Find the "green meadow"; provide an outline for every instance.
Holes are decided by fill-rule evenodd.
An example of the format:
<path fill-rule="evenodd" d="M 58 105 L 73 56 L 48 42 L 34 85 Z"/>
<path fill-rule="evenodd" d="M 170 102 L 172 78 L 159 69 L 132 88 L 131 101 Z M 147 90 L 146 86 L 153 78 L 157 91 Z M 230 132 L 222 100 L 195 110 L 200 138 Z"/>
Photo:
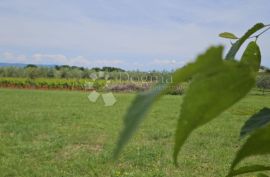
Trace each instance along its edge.
<path fill-rule="evenodd" d="M 8 89 L 0 89 L 0 176 L 7 177 L 89 177 L 101 176 L 144 177 L 161 177 L 165 176 L 172 177 L 180 176 L 185 177 L 218 177 L 226 175 L 235 154 L 245 140 L 239 140 L 239 130 L 246 120 L 252 115 L 264 107 L 270 107 L 270 96 L 269 92 L 264 95 L 257 91 L 252 91 L 242 100 L 220 115 L 217 119 L 195 131 L 187 141 L 179 156 L 179 167 L 173 166 L 172 155 L 176 123 L 180 113 L 180 107 L 182 100 L 182 96 L 167 95 L 155 104 L 135 135 L 126 147 L 117 161 L 112 161 L 112 153 L 115 147 L 118 135 L 122 127 L 122 118 L 135 95 L 130 93 L 120 94 L 115 94 L 117 101 L 115 105 L 110 107 L 105 107 L 101 98 L 95 103 L 90 102 L 87 97 L 89 93 L 76 91 L 51 91 Z M 250 158 L 240 165 L 260 163 L 270 163 L 269 156 Z"/>

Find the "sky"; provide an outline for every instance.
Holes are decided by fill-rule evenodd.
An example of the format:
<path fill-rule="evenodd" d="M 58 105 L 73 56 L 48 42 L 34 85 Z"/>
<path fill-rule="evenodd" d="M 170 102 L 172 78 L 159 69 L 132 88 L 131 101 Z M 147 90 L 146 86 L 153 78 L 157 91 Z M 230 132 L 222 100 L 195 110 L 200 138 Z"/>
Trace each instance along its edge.
<path fill-rule="evenodd" d="M 249 28 L 258 22 L 270 24 L 270 0 L 264 0 L 191 0 L 92 0 L 0 0 L 0 62 L 18 63 L 70 65 L 89 67 L 113 66 L 129 70 L 170 70 L 178 68 L 195 59 L 197 55 L 203 52 L 212 45 L 224 45 L 226 52 L 230 46 L 230 41 L 217 37 L 220 32 L 228 31 L 240 36 Z M 261 47 L 263 65 L 270 67 L 270 31 L 262 36 L 258 42 Z M 242 49 L 237 57 L 241 56 Z"/>

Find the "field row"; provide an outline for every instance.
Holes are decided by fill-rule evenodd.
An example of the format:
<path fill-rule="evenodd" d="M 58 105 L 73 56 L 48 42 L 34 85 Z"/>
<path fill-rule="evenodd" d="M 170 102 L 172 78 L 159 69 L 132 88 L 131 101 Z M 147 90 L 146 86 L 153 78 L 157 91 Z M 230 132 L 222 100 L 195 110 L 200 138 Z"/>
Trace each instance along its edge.
<path fill-rule="evenodd" d="M 139 82 L 129 81 L 109 80 L 105 80 L 77 79 L 72 79 L 40 78 L 33 79 L 25 78 L 8 78 L 4 77 L 0 79 L 0 87 L 9 88 L 15 88 L 38 89 L 53 89 L 76 90 L 94 90 L 101 91 L 124 92 L 133 92 L 144 91 L 148 90 L 154 86 L 156 82 Z M 168 92 L 168 94 L 178 95 L 183 93 L 188 84 L 184 84 L 178 85 L 172 88 Z"/>
<path fill-rule="evenodd" d="M 36 79 L 20 78 L 0 78 L 0 86 L 2 87 L 6 87 L 25 88 L 40 88 L 53 89 L 60 88 L 58 89 L 83 90 L 87 88 L 85 87 L 88 83 L 93 82 L 93 88 L 98 89 L 104 85 L 105 85 L 105 81 L 96 81 L 94 82 L 90 80 L 74 79 L 52 79 L 40 78 Z"/>

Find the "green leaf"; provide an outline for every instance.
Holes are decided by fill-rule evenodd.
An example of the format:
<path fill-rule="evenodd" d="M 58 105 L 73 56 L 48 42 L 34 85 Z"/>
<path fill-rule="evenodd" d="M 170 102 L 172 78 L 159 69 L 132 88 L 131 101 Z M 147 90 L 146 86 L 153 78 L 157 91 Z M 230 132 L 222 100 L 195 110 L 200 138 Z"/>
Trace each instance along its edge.
<path fill-rule="evenodd" d="M 182 146 L 192 131 L 202 125 L 205 124 L 213 119 L 221 113 L 246 95 L 253 86 L 255 82 L 256 72 L 260 65 L 261 57 L 259 48 L 255 42 L 251 42 L 245 51 L 240 62 L 229 60 L 223 61 L 220 54 L 212 52 L 212 55 L 203 55 L 199 57 L 197 63 L 200 61 L 208 61 L 206 65 L 202 62 L 201 66 L 203 66 L 201 70 L 197 69 L 201 73 L 191 82 L 183 103 L 175 137 L 174 160 L 177 164 L 177 156 Z"/>
<path fill-rule="evenodd" d="M 240 48 L 243 43 L 253 34 L 264 27 L 266 26 L 262 23 L 258 23 L 255 25 L 250 29 L 239 39 L 233 44 L 226 56 L 225 59 L 234 59 L 236 54 Z"/>
<path fill-rule="evenodd" d="M 134 133 L 142 119 L 145 117 L 150 108 L 153 104 L 163 93 L 166 87 L 166 85 L 158 85 L 150 91 L 138 94 L 127 111 L 127 112 L 124 118 L 124 128 L 122 132 L 120 134 L 116 149 L 115 148 L 114 155 L 114 159 L 116 159 L 123 148 L 124 146 L 132 136 L 133 132 Z"/>
<path fill-rule="evenodd" d="M 259 46 L 256 44 L 257 43 L 253 41 L 249 43 L 243 54 L 241 59 L 241 63 L 248 65 L 250 67 L 257 73 L 258 69 L 259 71 L 261 60 L 261 55 Z"/>
<path fill-rule="evenodd" d="M 262 155 L 269 154 L 270 152 L 270 124 L 268 124 L 268 125 L 264 127 L 259 129 L 250 135 L 250 136 L 245 143 L 238 152 L 231 166 L 231 168 L 229 174 L 232 173 L 237 164 L 241 162 L 244 159 L 251 156 L 258 155 Z"/>
<path fill-rule="evenodd" d="M 169 88 L 168 85 L 159 85 L 151 91 L 144 93 L 138 94 L 127 111 L 126 115 L 124 117 L 124 128 L 120 134 L 118 141 L 117 146 L 114 152 L 114 158 L 117 158 L 119 154 L 139 125 L 141 121 L 146 115 L 149 110 L 156 100 L 157 100 L 165 93 L 167 88 Z M 196 61 L 187 65 L 182 68 L 177 70 L 173 75 L 173 83 L 169 86 L 172 87 L 178 83 L 182 82 L 191 77 L 203 71 L 208 69 L 209 66 L 217 65 L 223 61 L 221 60 L 223 47 L 219 46 L 217 47 L 212 47 L 207 50 L 204 54 L 200 55 Z"/>
<path fill-rule="evenodd" d="M 231 173 L 226 176 L 229 177 L 230 177 L 239 175 L 249 173 L 262 171 L 266 171 L 270 170 L 270 167 L 269 166 L 257 165 L 251 165 L 253 166 L 248 166 L 242 167 L 236 170 L 229 172 Z"/>
<path fill-rule="evenodd" d="M 258 177 L 270 177 L 268 175 L 261 173 L 256 176 Z"/>
<path fill-rule="evenodd" d="M 171 85 L 177 84 L 186 80 L 200 73 L 207 71 L 209 68 L 210 67 L 220 65 L 222 62 L 222 57 L 223 47 L 221 46 L 218 46 L 214 47 L 210 47 L 205 53 L 198 56 L 195 62 L 187 64 L 187 65 L 182 68 L 176 70 L 174 74 L 173 75 L 173 84 Z"/>
<path fill-rule="evenodd" d="M 177 129 L 175 139 L 174 158 L 174 162 L 177 163 L 177 157 L 180 150 L 185 141 L 193 130 L 207 123 L 245 96 L 250 90 L 253 86 L 255 82 L 255 76 L 249 67 L 240 63 L 232 60 L 228 60 L 223 62 L 219 65 L 214 66 L 210 65 L 208 71 L 199 75 L 194 79 L 190 85 L 185 97 L 184 98 L 182 107 L 180 117 L 178 121 Z"/>
<path fill-rule="evenodd" d="M 255 131 L 260 128 L 267 126 L 268 123 L 269 125 L 270 119 L 270 109 L 268 108 L 263 108 L 257 113 L 252 116 L 245 124 L 242 128 L 240 133 L 240 137 L 242 138 L 248 134 Z"/>
<path fill-rule="evenodd" d="M 220 33 L 219 36 L 223 38 L 232 39 L 237 39 L 239 38 L 232 33 L 228 32 L 222 32 L 224 33 Z"/>

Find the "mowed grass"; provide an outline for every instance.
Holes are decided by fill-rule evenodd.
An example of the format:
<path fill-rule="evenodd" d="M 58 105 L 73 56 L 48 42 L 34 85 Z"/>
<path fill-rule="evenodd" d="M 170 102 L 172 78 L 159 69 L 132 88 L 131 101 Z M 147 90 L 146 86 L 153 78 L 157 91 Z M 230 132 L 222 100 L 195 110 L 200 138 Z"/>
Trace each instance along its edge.
<path fill-rule="evenodd" d="M 117 102 L 113 107 L 104 107 L 101 99 L 96 103 L 89 102 L 86 92 L 21 90 L 9 89 L 0 89 L 0 176 L 10 177 L 14 176 L 29 177 L 36 176 L 41 177 L 45 176 L 50 177 L 54 176 L 58 177 L 103 176 L 123 176 L 154 177 L 165 176 L 172 177 L 176 176 L 191 177 L 217 177 L 224 176 L 228 170 L 233 157 L 243 142 L 239 140 L 239 130 L 247 118 L 260 109 L 266 106 L 270 107 L 270 94 L 263 96 L 254 92 L 225 112 L 209 124 L 200 128 L 193 133 L 184 146 L 179 156 L 179 167 L 174 166 L 172 160 L 173 138 L 182 100 L 182 96 L 166 96 L 156 103 L 141 126 L 139 130 L 122 153 L 118 161 L 112 162 L 111 157 L 119 132 L 122 127 L 122 117 L 135 95 L 131 94 L 116 94 Z M 248 158 L 245 164 L 264 163 L 270 163 L 269 157 Z"/>

